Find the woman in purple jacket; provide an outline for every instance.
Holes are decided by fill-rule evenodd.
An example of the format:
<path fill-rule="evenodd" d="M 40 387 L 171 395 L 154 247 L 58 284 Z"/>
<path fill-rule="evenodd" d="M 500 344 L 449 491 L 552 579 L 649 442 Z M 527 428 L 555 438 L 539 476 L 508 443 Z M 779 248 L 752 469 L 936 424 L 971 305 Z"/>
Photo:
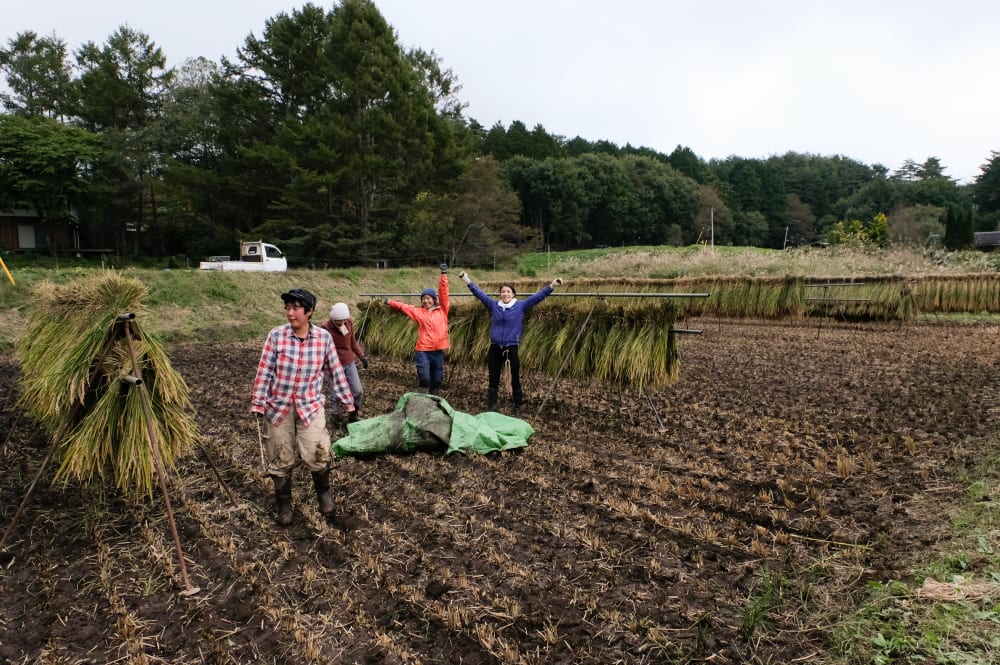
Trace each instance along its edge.
<path fill-rule="evenodd" d="M 471 279 L 465 271 L 458 275 L 467 285 L 470 290 L 483 304 L 491 314 L 490 345 L 487 357 L 489 380 L 487 396 L 487 411 L 496 410 L 500 375 L 504 362 L 509 362 L 513 403 L 515 416 L 520 416 L 523 395 L 520 381 L 518 348 L 520 343 L 524 317 L 527 311 L 553 293 L 555 287 L 562 284 L 562 279 L 557 277 L 552 282 L 523 301 L 517 300 L 515 288 L 510 283 L 501 286 L 498 300 L 494 300 L 480 289 Z"/>

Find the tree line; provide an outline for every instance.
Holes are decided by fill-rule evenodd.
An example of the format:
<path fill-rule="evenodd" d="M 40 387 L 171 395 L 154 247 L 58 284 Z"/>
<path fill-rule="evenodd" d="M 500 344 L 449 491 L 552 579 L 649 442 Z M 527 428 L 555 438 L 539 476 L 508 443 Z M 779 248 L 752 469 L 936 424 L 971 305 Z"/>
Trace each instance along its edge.
<path fill-rule="evenodd" d="M 232 252 L 239 238 L 259 237 L 278 244 L 294 261 L 346 265 L 375 261 L 485 264 L 544 246 L 560 249 L 623 245 L 714 243 L 778 248 L 854 237 L 878 244 L 944 242 L 955 249 L 971 243 L 972 230 L 993 230 L 1000 224 L 1000 153 L 992 151 L 973 184 L 960 184 L 947 176 L 938 158 L 906 162 L 894 171 L 846 157 L 791 153 L 760 159 L 736 157 L 705 160 L 683 145 L 666 154 L 650 148 L 561 136 L 519 120 L 486 128 L 466 115 L 458 78 L 433 51 L 403 46 L 372 0 L 342 0 L 328 10 L 312 4 L 268 18 L 259 36 L 250 33 L 231 60 L 190 59 L 173 68 L 148 34 L 122 25 L 101 44 L 88 42 L 71 52 L 63 39 L 27 31 L 16 34 L 0 52 L 6 90 L 0 97 L 0 209 L 34 208 L 53 252 L 60 250 L 56 228 L 74 216 L 82 247 L 109 247 L 122 256 L 199 256 Z"/>

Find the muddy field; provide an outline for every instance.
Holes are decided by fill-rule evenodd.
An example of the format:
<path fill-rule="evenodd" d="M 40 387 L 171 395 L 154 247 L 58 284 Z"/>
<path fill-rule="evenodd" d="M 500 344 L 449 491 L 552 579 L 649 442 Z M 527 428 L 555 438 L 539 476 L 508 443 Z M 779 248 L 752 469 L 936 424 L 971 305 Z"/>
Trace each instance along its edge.
<path fill-rule="evenodd" d="M 259 345 L 185 345 L 170 347 L 171 361 L 188 381 L 207 455 L 218 466 L 238 505 L 232 504 L 197 447 L 183 459 L 171 493 L 191 581 L 201 592 L 185 597 L 161 497 L 136 507 L 94 488 L 41 486 L 0 563 L 0 663 L 535 663 L 790 662 L 826 651 L 825 635 L 808 622 L 810 615 L 863 591 L 868 580 L 900 579 L 909 556 L 932 546 L 946 500 L 963 492 L 954 471 L 982 457 L 996 433 L 1000 329 L 995 325 L 738 325 L 709 322 L 701 335 L 682 338 L 680 383 L 649 394 L 557 381 L 543 413 L 535 415 L 551 380 L 526 372 L 527 418 L 538 431 L 524 450 L 482 457 L 420 455 L 336 460 L 333 477 L 339 510 L 328 522 L 319 517 L 307 472 L 296 470 L 296 522 L 286 529 L 272 522 L 271 483 L 262 472 L 255 422 L 245 414 Z M 6 529 L 48 445 L 26 422 L 15 423 L 16 363 L 0 358 L 0 433 L 7 442 L 0 453 L 0 526 Z M 416 382 L 409 364 L 374 357 L 365 379 L 369 415 L 383 413 Z M 796 613 L 772 613 L 762 629 L 755 599 L 773 577 L 810 581 Z M 478 413 L 484 398 L 485 368 L 450 368 L 444 394 L 457 409 Z"/>

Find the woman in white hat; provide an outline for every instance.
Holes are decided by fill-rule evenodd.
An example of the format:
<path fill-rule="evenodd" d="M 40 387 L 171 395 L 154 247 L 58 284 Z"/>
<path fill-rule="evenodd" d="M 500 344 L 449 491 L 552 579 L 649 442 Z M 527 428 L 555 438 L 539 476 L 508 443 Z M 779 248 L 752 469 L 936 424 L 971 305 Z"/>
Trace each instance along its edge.
<path fill-rule="evenodd" d="M 349 414 L 343 412 L 336 400 L 330 400 L 331 421 L 339 434 L 346 434 L 346 425 L 349 417 L 351 422 L 357 420 L 363 404 L 363 389 L 357 365 L 359 362 L 364 369 L 368 369 L 368 360 L 364 349 L 355 336 L 354 328 L 348 305 L 342 302 L 337 302 L 331 307 L 329 319 L 320 326 L 332 335 L 339 359 L 346 375 L 349 387 L 354 399 L 355 410 Z"/>

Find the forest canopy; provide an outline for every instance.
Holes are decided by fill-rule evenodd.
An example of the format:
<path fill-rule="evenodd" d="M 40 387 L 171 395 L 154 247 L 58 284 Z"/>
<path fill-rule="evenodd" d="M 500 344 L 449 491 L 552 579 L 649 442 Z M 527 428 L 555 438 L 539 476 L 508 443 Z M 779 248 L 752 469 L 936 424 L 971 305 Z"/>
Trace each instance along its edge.
<path fill-rule="evenodd" d="M 970 246 L 974 231 L 1000 229 L 1000 153 L 991 150 L 974 182 L 962 185 L 946 175 L 938 157 L 906 162 L 894 170 L 841 155 L 789 154 L 705 160 L 681 144 L 669 152 L 557 134 L 519 120 L 486 128 L 466 114 L 458 78 L 432 50 L 405 47 L 372 0 L 343 0 L 327 10 L 311 3 L 268 19 L 259 34 L 249 34 L 230 60 L 191 59 L 173 67 L 150 35 L 123 25 L 100 43 L 87 42 L 72 50 L 60 37 L 21 32 L 0 49 L 0 67 L 7 87 L 0 96 L 0 210 L 33 209 L 51 253 L 73 249 L 59 225 L 73 224 L 76 247 L 109 248 L 123 256 L 202 256 L 231 253 L 239 238 L 262 238 L 281 246 L 294 264 L 349 265 L 375 262 L 483 264 L 544 246 L 561 249 L 640 244 L 681 245 L 703 242 L 776 248 L 822 242 Z"/>

